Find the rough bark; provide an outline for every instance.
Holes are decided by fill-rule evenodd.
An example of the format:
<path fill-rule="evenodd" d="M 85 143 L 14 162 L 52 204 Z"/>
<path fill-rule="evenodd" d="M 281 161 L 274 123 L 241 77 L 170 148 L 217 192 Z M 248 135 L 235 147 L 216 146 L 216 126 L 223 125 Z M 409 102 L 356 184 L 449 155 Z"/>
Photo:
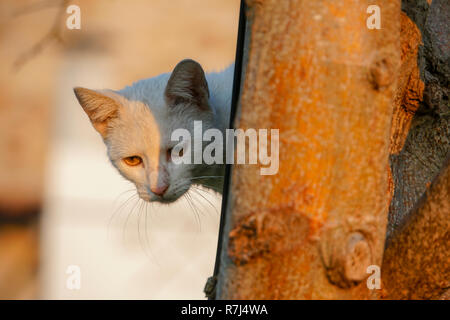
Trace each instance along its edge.
<path fill-rule="evenodd" d="M 414 23 L 420 31 L 423 44 L 419 45 L 417 60 L 420 75 L 420 79 L 424 84 L 423 96 L 420 100 L 419 81 L 415 80 L 417 85 L 409 88 L 416 88 L 415 92 L 411 91 L 412 102 L 418 102 L 418 108 L 414 115 L 405 143 L 391 148 L 393 152 L 390 159 L 394 187 L 395 191 L 390 206 L 388 228 L 387 232 L 388 242 L 393 231 L 401 227 L 407 219 L 411 210 L 440 171 L 449 153 L 450 147 L 450 106 L 449 102 L 450 80 L 450 52 L 449 48 L 450 20 L 450 2 L 446 0 L 435 0 L 431 1 L 419 0 L 403 0 L 402 9 Z M 402 46 L 404 49 L 406 43 L 414 43 L 416 37 L 406 36 Z M 402 102 L 401 109 L 408 110 L 407 104 Z M 398 120 L 394 116 L 393 125 Z"/>
<path fill-rule="evenodd" d="M 410 128 L 413 117 L 419 107 L 419 105 L 423 98 L 424 83 L 420 78 L 420 73 L 417 61 L 418 57 L 418 49 L 421 42 L 421 35 L 419 30 L 412 20 L 403 12 L 401 14 L 401 33 L 400 37 L 401 55 L 401 66 L 398 77 L 397 83 L 397 87 L 394 100 L 394 108 L 391 129 L 391 139 L 390 152 L 397 155 L 402 149 Z"/>
<path fill-rule="evenodd" d="M 390 142 L 390 130 L 396 74 L 400 64 L 399 36 L 400 24 L 400 2 L 389 0 L 379 1 L 385 23 L 381 30 L 367 30 L 366 25 L 368 1 L 354 1 L 350 4 L 332 0 L 310 1 L 248 1 L 248 38 L 244 82 L 238 113 L 237 128 L 278 128 L 280 132 L 280 170 L 275 176 L 260 176 L 259 166 L 235 166 L 233 170 L 217 294 L 218 299 L 268 299 L 377 298 L 376 292 L 368 289 L 365 283 L 367 265 L 381 265 L 385 236 L 389 195 L 388 160 Z"/>
<path fill-rule="evenodd" d="M 450 241 L 450 205 L 449 201 L 450 191 L 450 162 L 447 160 L 447 166 L 426 193 L 409 216 L 407 223 L 394 231 L 390 242 L 386 249 L 382 269 L 382 280 L 384 287 L 384 297 L 391 299 L 433 299 L 446 298 L 445 293 L 450 287 L 450 252 L 448 248 Z"/>

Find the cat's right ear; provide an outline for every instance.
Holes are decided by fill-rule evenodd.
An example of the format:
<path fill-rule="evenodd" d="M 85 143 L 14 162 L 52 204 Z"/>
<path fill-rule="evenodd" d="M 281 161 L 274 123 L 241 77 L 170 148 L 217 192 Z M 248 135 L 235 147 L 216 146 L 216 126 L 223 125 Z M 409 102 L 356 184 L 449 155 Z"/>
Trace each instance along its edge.
<path fill-rule="evenodd" d="M 74 90 L 75 95 L 83 109 L 89 117 L 91 122 L 94 127 L 104 139 L 106 137 L 109 126 L 111 120 L 118 117 L 118 113 L 120 105 L 116 100 L 102 92 L 79 87 L 75 87 Z"/>

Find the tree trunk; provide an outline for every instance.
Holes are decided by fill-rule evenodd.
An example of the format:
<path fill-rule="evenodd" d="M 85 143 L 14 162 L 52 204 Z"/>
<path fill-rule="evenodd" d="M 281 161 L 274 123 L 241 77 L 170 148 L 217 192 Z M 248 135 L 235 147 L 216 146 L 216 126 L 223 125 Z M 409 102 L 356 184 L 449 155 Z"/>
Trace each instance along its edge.
<path fill-rule="evenodd" d="M 382 0 L 377 3 L 382 9 L 382 29 L 370 31 L 366 26 L 368 2 L 364 1 L 341 2 L 332 0 L 262 1 L 248 1 L 247 26 L 243 84 L 235 128 L 279 128 L 279 172 L 271 176 L 260 176 L 260 165 L 237 166 L 233 168 L 217 293 L 218 299 L 337 299 L 378 298 L 377 290 L 369 290 L 364 282 L 368 265 L 381 265 L 384 247 L 387 216 L 391 191 L 388 176 L 391 120 L 396 77 L 400 64 L 399 36 L 400 32 L 400 1 Z"/>

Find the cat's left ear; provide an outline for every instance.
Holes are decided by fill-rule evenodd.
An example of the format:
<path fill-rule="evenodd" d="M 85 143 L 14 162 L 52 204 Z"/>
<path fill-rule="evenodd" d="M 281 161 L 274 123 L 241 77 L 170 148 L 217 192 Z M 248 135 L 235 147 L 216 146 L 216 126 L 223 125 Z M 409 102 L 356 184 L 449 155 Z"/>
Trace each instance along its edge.
<path fill-rule="evenodd" d="M 165 91 L 166 102 L 170 105 L 176 105 L 182 103 L 191 103 L 197 106 L 202 110 L 208 110 L 209 106 L 208 102 L 209 96 L 208 84 L 207 83 L 204 72 L 200 64 L 195 61 L 190 59 L 180 61 L 172 72 L 167 84 Z"/>

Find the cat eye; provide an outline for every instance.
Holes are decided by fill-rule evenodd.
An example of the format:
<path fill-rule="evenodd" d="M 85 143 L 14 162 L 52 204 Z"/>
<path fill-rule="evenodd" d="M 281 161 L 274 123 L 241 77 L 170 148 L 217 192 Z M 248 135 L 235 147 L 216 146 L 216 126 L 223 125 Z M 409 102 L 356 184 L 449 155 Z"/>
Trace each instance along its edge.
<path fill-rule="evenodd" d="M 167 155 L 166 153 L 167 161 L 169 161 L 171 160 L 172 152 L 173 148 L 169 148 L 168 150 L 167 148 Z M 178 153 L 178 157 L 182 157 L 184 153 L 184 149 L 180 149 L 180 151 Z"/>
<path fill-rule="evenodd" d="M 138 156 L 131 156 L 123 159 L 123 160 L 127 165 L 132 166 L 136 166 L 142 163 L 142 158 Z"/>

